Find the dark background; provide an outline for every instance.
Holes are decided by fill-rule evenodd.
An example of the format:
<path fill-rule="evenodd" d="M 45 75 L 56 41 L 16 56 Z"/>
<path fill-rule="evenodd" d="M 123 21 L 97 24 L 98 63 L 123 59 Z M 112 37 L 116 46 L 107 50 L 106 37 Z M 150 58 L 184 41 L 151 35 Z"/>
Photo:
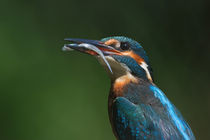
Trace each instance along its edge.
<path fill-rule="evenodd" d="M 107 98 L 110 85 L 110 81 L 104 70 L 93 57 L 77 52 L 62 52 L 61 49 L 64 43 L 63 39 L 67 37 L 94 39 L 100 39 L 107 36 L 120 35 L 127 36 L 141 42 L 148 54 L 153 67 L 156 84 L 165 92 L 168 97 L 179 109 L 192 128 L 197 139 L 205 140 L 210 139 L 210 102 L 209 81 L 210 43 L 209 0 L 178 0 L 174 1 L 162 0 L 144 0 L 127 1 L 117 0 L 92 1 L 72 0 L 0 0 L 0 7 L 0 113 L 0 140 L 7 140 L 111 140 L 115 139 L 112 133 L 108 119 L 107 108 Z"/>

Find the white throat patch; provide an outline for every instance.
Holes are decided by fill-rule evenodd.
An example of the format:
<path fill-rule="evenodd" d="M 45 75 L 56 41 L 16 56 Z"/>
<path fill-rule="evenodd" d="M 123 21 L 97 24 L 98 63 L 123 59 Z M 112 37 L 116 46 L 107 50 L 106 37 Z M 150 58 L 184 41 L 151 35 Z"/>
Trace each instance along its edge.
<path fill-rule="evenodd" d="M 115 59 L 110 56 L 106 56 L 105 55 L 106 59 L 110 65 L 113 71 L 113 73 L 110 73 L 110 72 L 103 60 L 102 61 L 101 57 L 97 57 L 97 58 L 101 64 L 105 69 L 108 73 L 111 79 L 114 80 L 124 75 L 125 75 L 131 71 L 125 64 L 117 62 Z"/>
<path fill-rule="evenodd" d="M 144 62 L 142 62 L 140 66 L 145 70 L 147 77 L 151 82 L 152 80 L 152 78 L 148 69 L 148 65 Z"/>

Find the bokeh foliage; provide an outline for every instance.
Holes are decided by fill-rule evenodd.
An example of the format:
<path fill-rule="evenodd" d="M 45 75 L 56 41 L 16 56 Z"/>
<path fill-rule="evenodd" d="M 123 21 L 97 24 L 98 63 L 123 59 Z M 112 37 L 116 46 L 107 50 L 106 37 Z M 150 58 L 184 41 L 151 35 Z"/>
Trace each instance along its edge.
<path fill-rule="evenodd" d="M 210 35 L 209 8 L 209 0 L 178 0 L 174 1 L 162 0 L 159 1 L 155 0 L 146 1 L 140 0 L 126 1 L 118 0 L 114 1 L 110 0 L 99 1 L 71 0 L 0 0 L 0 65 L 0 139 L 3 140 L 81 140 L 85 139 L 96 140 L 114 140 L 107 114 L 107 98 L 110 86 L 110 82 L 104 70 L 93 57 L 76 52 L 67 53 L 61 51 L 61 48 L 66 42 L 62 40 L 67 37 L 98 39 L 109 36 L 118 35 L 122 35 L 130 37 L 142 43 L 150 58 L 154 71 L 156 84 L 164 91 L 172 102 L 177 106 L 191 126 L 196 137 L 203 140 L 210 139 L 210 120 L 209 65 L 210 58 L 209 57 L 210 46 L 209 39 Z"/>

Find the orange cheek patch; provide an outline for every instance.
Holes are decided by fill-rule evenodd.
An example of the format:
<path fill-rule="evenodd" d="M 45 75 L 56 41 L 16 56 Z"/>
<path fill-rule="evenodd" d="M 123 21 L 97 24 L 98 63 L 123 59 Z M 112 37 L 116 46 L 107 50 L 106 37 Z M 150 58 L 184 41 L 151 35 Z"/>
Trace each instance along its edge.
<path fill-rule="evenodd" d="M 121 42 L 118 42 L 120 41 L 113 39 L 111 39 L 107 41 L 103 44 L 110 46 L 108 45 L 115 45 Z"/>
<path fill-rule="evenodd" d="M 121 54 L 127 56 L 129 56 L 135 60 L 139 65 L 143 62 L 144 62 L 144 59 L 142 58 L 138 55 L 132 51 L 124 51 L 126 52 L 122 52 Z"/>
<path fill-rule="evenodd" d="M 144 59 L 142 58 L 138 55 L 132 51 L 126 51 L 122 52 L 115 50 L 117 51 L 112 51 L 114 52 L 118 55 L 130 56 L 131 57 L 140 65 L 143 61 L 144 63 Z M 103 44 L 110 46 L 108 45 L 116 45 L 121 43 L 119 41 L 114 39 L 111 39 L 107 41 Z"/>

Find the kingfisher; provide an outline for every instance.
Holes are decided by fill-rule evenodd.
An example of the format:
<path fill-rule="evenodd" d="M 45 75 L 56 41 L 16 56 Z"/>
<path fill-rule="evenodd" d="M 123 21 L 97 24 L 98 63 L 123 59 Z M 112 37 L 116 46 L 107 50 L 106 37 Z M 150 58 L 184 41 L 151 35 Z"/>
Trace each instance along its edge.
<path fill-rule="evenodd" d="M 111 80 L 111 86 L 108 98 L 108 113 L 113 132 L 117 140 L 196 140 L 190 127 L 176 107 L 171 102 L 161 90 L 157 86 L 154 82 L 153 73 L 148 57 L 142 46 L 135 40 L 122 36 L 116 36 L 100 39 L 102 40 L 95 40 L 72 38 L 64 39 L 70 43 L 63 46 L 63 51 L 67 51 L 76 50 L 96 57 L 107 72 Z"/>

